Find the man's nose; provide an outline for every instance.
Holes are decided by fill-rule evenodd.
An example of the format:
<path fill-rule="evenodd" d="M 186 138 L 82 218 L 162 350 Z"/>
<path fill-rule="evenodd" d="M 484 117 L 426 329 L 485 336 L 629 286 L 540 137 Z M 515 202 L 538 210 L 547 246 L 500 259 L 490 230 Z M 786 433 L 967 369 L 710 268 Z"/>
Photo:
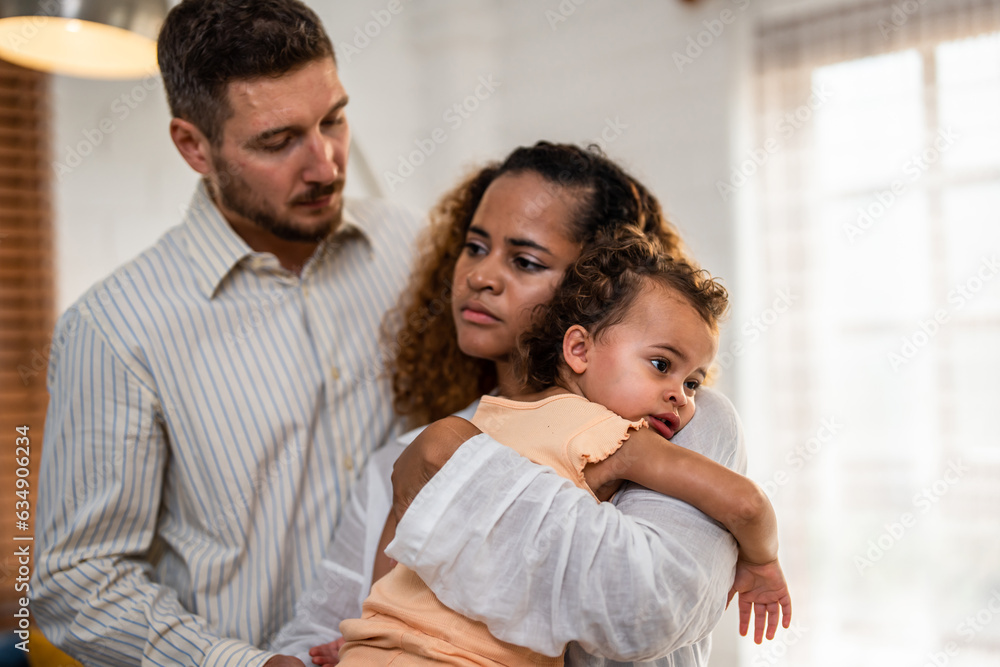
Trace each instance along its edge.
<path fill-rule="evenodd" d="M 334 141 L 320 132 L 316 132 L 309 136 L 305 146 L 307 163 L 303 172 L 303 178 L 306 182 L 326 184 L 333 182 L 338 178 L 340 169 L 336 161 L 336 147 Z"/>

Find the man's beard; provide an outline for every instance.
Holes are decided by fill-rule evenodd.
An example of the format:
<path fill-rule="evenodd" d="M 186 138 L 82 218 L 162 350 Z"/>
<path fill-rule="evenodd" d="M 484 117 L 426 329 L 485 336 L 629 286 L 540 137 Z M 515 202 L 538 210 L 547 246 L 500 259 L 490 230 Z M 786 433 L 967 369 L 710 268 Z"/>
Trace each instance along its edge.
<path fill-rule="evenodd" d="M 217 189 L 220 205 L 277 237 L 287 241 L 307 243 L 317 243 L 325 238 L 340 224 L 342 211 L 342 200 L 338 203 L 327 219 L 315 221 L 318 226 L 306 229 L 296 226 L 291 220 L 279 217 L 273 207 L 256 196 L 243 178 L 238 175 L 228 175 L 216 165 L 218 173 L 224 175 Z M 315 185 L 305 194 L 297 198 L 293 203 L 303 203 L 313 201 L 334 194 L 342 184 L 341 180 L 329 184 Z"/>

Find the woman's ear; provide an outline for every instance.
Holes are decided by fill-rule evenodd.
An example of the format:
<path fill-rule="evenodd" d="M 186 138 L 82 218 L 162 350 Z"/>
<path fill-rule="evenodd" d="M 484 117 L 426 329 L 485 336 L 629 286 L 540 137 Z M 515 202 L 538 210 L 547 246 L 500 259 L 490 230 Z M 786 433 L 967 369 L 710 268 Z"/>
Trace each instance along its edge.
<path fill-rule="evenodd" d="M 176 118 L 172 118 L 169 127 L 171 139 L 186 162 L 198 173 L 204 175 L 208 174 L 211 170 L 212 165 L 210 144 L 205 136 L 197 127 L 187 120 Z"/>
<path fill-rule="evenodd" d="M 586 329 L 579 325 L 573 325 L 564 333 L 563 346 L 563 354 L 564 360 L 570 369 L 577 374 L 581 374 L 586 370 L 588 363 L 588 357 L 592 344 L 592 337 Z"/>

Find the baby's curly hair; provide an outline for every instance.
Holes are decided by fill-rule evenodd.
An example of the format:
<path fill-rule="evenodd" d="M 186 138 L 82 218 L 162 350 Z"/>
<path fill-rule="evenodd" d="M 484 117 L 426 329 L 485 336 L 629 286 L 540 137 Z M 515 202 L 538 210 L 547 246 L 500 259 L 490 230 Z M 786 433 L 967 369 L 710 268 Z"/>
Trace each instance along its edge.
<path fill-rule="evenodd" d="M 563 356 L 563 340 L 565 332 L 574 325 L 583 326 L 593 338 L 600 338 L 612 327 L 622 322 L 640 293 L 654 282 L 666 287 L 683 297 L 715 332 L 728 309 L 728 292 L 717 280 L 685 259 L 671 257 L 658 239 L 651 238 L 631 224 L 618 227 L 599 244 L 586 252 L 569 268 L 550 302 L 539 306 L 533 320 L 535 325 L 520 338 L 514 361 L 516 371 L 524 383 L 535 392 L 557 384 L 565 367 Z"/>
<path fill-rule="evenodd" d="M 541 141 L 532 146 L 515 149 L 504 161 L 491 163 L 473 173 L 440 200 L 430 215 L 430 224 L 422 239 L 419 258 L 409 288 L 403 293 L 399 306 L 387 316 L 383 328 L 383 338 L 391 353 L 390 371 L 396 412 L 405 417 L 409 426 L 420 426 L 458 411 L 496 386 L 497 380 L 494 362 L 466 356 L 459 348 L 451 309 L 451 285 L 456 263 L 464 247 L 468 228 L 489 184 L 505 174 L 536 173 L 552 186 L 552 195 L 571 198 L 574 215 L 568 235 L 586 250 L 603 242 L 603 238 L 625 221 L 658 242 L 671 254 L 679 256 L 686 254 L 676 228 L 664 217 L 659 202 L 641 183 L 594 148 Z"/>

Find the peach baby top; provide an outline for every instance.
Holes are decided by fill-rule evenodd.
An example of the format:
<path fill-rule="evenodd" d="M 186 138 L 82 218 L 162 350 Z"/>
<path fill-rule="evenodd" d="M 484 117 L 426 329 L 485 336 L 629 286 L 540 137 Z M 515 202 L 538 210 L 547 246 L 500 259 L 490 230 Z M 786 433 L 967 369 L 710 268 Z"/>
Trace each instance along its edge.
<path fill-rule="evenodd" d="M 550 657 L 495 639 L 484 624 L 464 617 L 443 605 L 415 573 L 402 565 L 398 565 L 375 584 L 363 605 L 362 618 L 342 621 L 340 628 L 347 643 L 341 650 L 341 666 L 391 664 L 395 666 L 439 664 L 466 665 L 562 665 L 562 656 Z M 645 421 L 630 422 L 602 406 L 567 392 L 531 402 L 521 402 L 498 397 L 484 396 L 472 421 L 479 429 L 536 463 L 551 467 L 559 474 L 593 495 L 584 478 L 583 471 L 586 464 L 603 460 L 619 449 L 629 434 L 629 429 L 644 427 Z"/>

